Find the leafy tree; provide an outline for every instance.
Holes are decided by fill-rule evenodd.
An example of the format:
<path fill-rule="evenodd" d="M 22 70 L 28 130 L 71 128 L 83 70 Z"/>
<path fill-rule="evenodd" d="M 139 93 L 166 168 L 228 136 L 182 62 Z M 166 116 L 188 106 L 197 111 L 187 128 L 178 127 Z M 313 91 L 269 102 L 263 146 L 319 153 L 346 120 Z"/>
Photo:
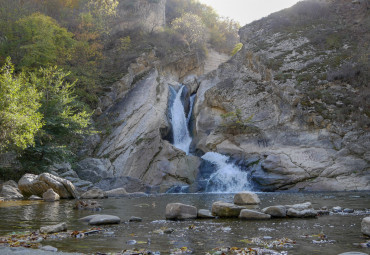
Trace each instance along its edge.
<path fill-rule="evenodd" d="M 172 23 L 172 28 L 179 33 L 183 35 L 183 38 L 188 46 L 190 51 L 190 47 L 197 45 L 204 45 L 206 41 L 206 28 L 203 23 L 200 17 L 196 15 L 190 13 L 186 13 L 179 18 L 175 19 Z"/>
<path fill-rule="evenodd" d="M 69 73 L 66 73 L 62 70 L 55 67 L 50 67 L 46 68 L 42 68 L 37 72 L 31 73 L 30 81 L 42 94 L 40 101 L 41 106 L 38 111 L 43 115 L 44 127 L 39 131 L 35 139 L 35 146 L 27 148 L 23 153 L 20 159 L 23 164 L 30 168 L 34 167 L 36 172 L 40 165 L 47 165 L 51 162 L 61 160 L 68 160 L 74 157 L 74 146 L 78 146 L 80 139 L 83 134 L 88 134 L 92 132 L 90 127 L 91 123 L 91 113 L 87 111 L 82 103 L 78 101 L 74 91 L 75 83 L 66 82 L 65 80 Z"/>
<path fill-rule="evenodd" d="M 72 38 L 73 34 L 69 32 L 64 28 L 60 27 L 54 19 L 39 13 L 35 13 L 27 17 L 21 19 L 17 22 L 19 35 L 20 47 L 19 47 L 22 52 L 22 58 L 20 62 L 21 67 L 32 68 L 37 68 L 41 66 L 45 66 L 57 64 L 61 65 L 65 63 L 68 58 L 70 58 L 70 52 L 75 42 Z"/>
<path fill-rule="evenodd" d="M 21 73 L 17 76 L 14 75 L 14 67 L 8 57 L 6 63 L 1 69 L 0 76 L 0 152 L 15 149 L 25 149 L 27 146 L 34 145 L 34 138 L 35 136 L 42 126 L 42 114 L 37 111 L 41 105 L 39 101 L 41 97 L 41 93 L 38 92 L 33 84 L 29 82 L 24 73 Z"/>
<path fill-rule="evenodd" d="M 43 128 L 43 133 L 40 138 L 44 138 L 51 139 L 57 142 L 62 143 L 75 139 L 75 136 L 81 134 L 86 133 L 86 129 L 90 124 L 90 120 L 91 114 L 86 111 L 82 103 L 77 100 L 77 97 L 74 93 L 74 89 L 75 83 L 69 83 L 64 80 L 69 74 L 56 67 L 41 68 L 39 72 L 31 74 L 31 81 L 42 94 L 43 95 L 40 100 L 41 104 L 40 111 L 43 116 L 45 124 Z"/>

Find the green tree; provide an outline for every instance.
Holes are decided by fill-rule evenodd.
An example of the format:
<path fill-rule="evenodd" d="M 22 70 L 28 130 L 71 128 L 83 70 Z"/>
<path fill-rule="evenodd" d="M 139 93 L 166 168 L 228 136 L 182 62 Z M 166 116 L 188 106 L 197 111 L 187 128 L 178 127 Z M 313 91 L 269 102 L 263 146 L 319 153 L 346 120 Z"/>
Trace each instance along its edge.
<path fill-rule="evenodd" d="M 54 141 L 62 144 L 68 141 L 74 140 L 76 135 L 82 134 L 87 132 L 87 128 L 90 124 L 91 113 L 88 113 L 83 104 L 78 101 L 74 91 L 75 83 L 66 82 L 65 79 L 69 74 L 60 69 L 56 67 L 41 68 L 39 72 L 31 74 L 31 81 L 42 94 L 40 101 L 41 103 L 40 112 L 43 116 L 45 124 L 43 128 L 43 136 Z"/>
<path fill-rule="evenodd" d="M 77 98 L 74 91 L 75 83 L 66 82 L 65 79 L 69 73 L 66 73 L 56 67 L 50 67 L 46 68 L 42 68 L 37 72 L 31 73 L 30 81 L 42 94 L 40 100 L 41 106 L 38 111 L 43 115 L 44 127 L 39 131 L 35 139 L 35 146 L 27 148 L 23 153 L 20 159 L 23 164 L 36 171 L 43 165 L 47 165 L 51 162 L 62 160 L 68 160 L 74 157 L 74 151 L 79 144 L 83 134 L 87 134 L 91 133 L 91 113 L 86 110 L 84 106 Z"/>
<path fill-rule="evenodd" d="M 190 13 L 186 13 L 179 18 L 175 19 L 172 23 L 172 28 L 176 31 L 182 35 L 189 49 L 196 45 L 204 45 L 206 41 L 206 28 L 200 17 L 196 15 Z"/>
<path fill-rule="evenodd" d="M 40 13 L 35 13 L 31 15 L 21 19 L 17 23 L 18 27 L 18 31 L 15 32 L 20 34 L 19 41 L 19 47 L 22 53 L 22 56 L 20 62 L 21 67 L 32 68 L 38 68 L 41 66 L 56 65 L 54 64 L 63 65 L 70 57 L 71 50 L 75 42 L 73 38 L 73 34 L 69 32 L 58 24 L 57 21 Z"/>
<path fill-rule="evenodd" d="M 42 126 L 42 114 L 38 110 L 41 105 L 39 102 L 42 94 L 38 92 L 33 84 L 29 82 L 24 73 L 21 73 L 17 76 L 14 75 L 14 67 L 8 57 L 5 64 L 1 69 L 0 76 L 0 152 L 16 149 L 25 149 L 27 146 L 34 145 L 34 138 L 35 136 Z"/>

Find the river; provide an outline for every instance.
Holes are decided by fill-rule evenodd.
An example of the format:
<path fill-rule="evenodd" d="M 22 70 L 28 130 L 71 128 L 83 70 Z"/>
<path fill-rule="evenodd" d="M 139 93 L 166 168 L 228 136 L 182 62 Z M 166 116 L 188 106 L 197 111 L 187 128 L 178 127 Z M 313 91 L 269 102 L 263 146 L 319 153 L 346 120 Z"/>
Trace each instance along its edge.
<path fill-rule="evenodd" d="M 290 248 L 276 249 L 280 251 L 285 250 L 290 254 L 337 254 L 348 251 L 356 251 L 369 252 L 368 248 L 357 247 L 354 243 L 366 242 L 366 238 L 361 234 L 360 223 L 365 214 L 370 214 L 370 192 L 341 192 L 337 193 L 258 193 L 261 200 L 260 208 L 272 205 L 300 203 L 308 201 L 312 202 L 314 208 L 338 206 L 355 209 L 355 213 L 347 214 L 334 214 L 311 219 L 275 219 L 260 221 L 242 221 L 238 219 L 222 219 L 177 221 L 165 221 L 165 208 L 167 203 L 180 202 L 193 205 L 200 209 L 210 209 L 213 202 L 220 200 L 232 202 L 234 194 L 167 194 L 138 198 L 112 198 L 99 200 L 103 208 L 101 213 L 119 216 L 124 222 L 119 225 L 104 226 L 104 231 L 81 239 L 72 238 L 44 241 L 42 245 L 52 245 L 61 251 L 89 253 L 104 252 L 119 252 L 125 249 L 142 248 L 161 252 L 161 254 L 170 254 L 171 249 L 187 247 L 196 254 L 204 254 L 218 247 L 257 247 L 253 244 L 247 244 L 246 241 L 256 237 L 268 241 L 284 238 L 292 239 L 296 243 Z M 90 211 L 78 211 L 73 209 L 74 200 L 63 200 L 55 203 L 35 202 L 27 205 L 17 206 L 11 206 L 5 202 L 0 205 L 0 236 L 16 231 L 33 231 L 38 229 L 42 226 L 66 222 L 69 230 L 83 230 L 91 227 L 80 222 L 79 218 L 92 214 Z M 312 240 L 318 240 L 318 234 L 325 234 L 330 243 L 316 244 Z M 131 216 L 141 217 L 143 222 L 127 222 Z M 170 228 L 176 230 L 171 234 L 161 234 L 161 229 Z M 129 244 L 131 240 L 136 240 L 136 245 Z"/>

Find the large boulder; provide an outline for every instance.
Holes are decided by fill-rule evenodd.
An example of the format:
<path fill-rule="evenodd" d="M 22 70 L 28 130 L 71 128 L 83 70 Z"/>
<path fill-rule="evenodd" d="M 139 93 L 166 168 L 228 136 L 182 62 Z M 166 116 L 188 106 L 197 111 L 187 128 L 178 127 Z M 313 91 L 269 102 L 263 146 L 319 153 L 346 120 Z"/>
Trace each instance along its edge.
<path fill-rule="evenodd" d="M 252 210 L 246 209 L 244 209 L 240 211 L 239 217 L 240 219 L 249 220 L 261 220 L 270 219 L 271 217 L 271 215 L 267 214 Z"/>
<path fill-rule="evenodd" d="M 281 205 L 276 205 L 278 206 L 273 206 L 267 207 L 263 209 L 262 210 L 263 213 L 271 215 L 273 217 L 286 217 L 287 212 L 286 207 Z"/>
<path fill-rule="evenodd" d="M 6 182 L 1 186 L 0 187 L 0 197 L 2 197 L 7 200 L 13 200 L 22 199 L 24 198 L 17 186 L 15 182 L 13 181 L 15 184 L 15 185 L 11 182 Z"/>
<path fill-rule="evenodd" d="M 43 227 L 40 228 L 40 233 L 47 234 L 55 233 L 65 231 L 67 230 L 67 224 L 64 222 L 56 225 L 47 226 Z"/>
<path fill-rule="evenodd" d="M 165 212 L 166 218 L 166 219 L 173 220 L 178 220 L 193 219 L 197 218 L 197 208 L 193 206 L 180 203 L 169 203 L 171 204 L 167 204 L 166 209 L 166 214 Z"/>
<path fill-rule="evenodd" d="M 96 188 L 90 189 L 92 190 L 87 191 L 81 195 L 81 198 L 84 199 L 100 199 L 107 198 L 107 194 L 103 190 Z"/>
<path fill-rule="evenodd" d="M 366 217 L 362 220 L 361 225 L 361 230 L 364 235 L 370 236 L 370 217 Z"/>
<path fill-rule="evenodd" d="M 43 197 L 42 195 L 44 201 L 48 202 L 52 202 L 60 200 L 60 196 L 55 192 L 54 193 L 53 189 L 48 189 L 44 194 L 43 192 Z"/>
<path fill-rule="evenodd" d="M 77 198 L 78 194 L 75 187 L 71 182 L 67 180 L 53 175 L 48 173 L 44 173 L 39 175 L 30 174 L 26 174 L 19 180 L 18 185 L 19 189 L 24 196 L 28 197 L 32 195 L 36 195 L 42 197 L 43 193 L 45 193 L 48 189 L 52 189 L 62 198 Z"/>
<path fill-rule="evenodd" d="M 257 194 L 256 193 L 244 191 L 245 192 L 240 192 L 234 195 L 234 204 L 241 205 L 255 205 L 260 203 L 260 200 Z"/>
<path fill-rule="evenodd" d="M 246 209 L 245 207 L 225 202 L 219 201 L 212 203 L 212 214 L 219 217 L 238 217 L 242 209 Z"/>

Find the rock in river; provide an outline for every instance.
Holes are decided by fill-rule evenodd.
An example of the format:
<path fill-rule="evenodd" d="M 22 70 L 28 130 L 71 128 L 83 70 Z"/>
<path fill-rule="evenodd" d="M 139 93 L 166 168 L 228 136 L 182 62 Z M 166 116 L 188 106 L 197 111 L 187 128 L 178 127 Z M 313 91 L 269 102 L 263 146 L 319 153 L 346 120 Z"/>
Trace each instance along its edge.
<path fill-rule="evenodd" d="M 305 202 L 305 203 L 290 205 L 286 205 L 284 206 L 288 209 L 293 208 L 291 209 L 299 210 L 312 209 L 312 205 L 311 202 Z"/>
<path fill-rule="evenodd" d="M 121 220 L 119 217 L 111 215 L 91 215 L 80 219 L 80 221 L 88 222 L 91 225 L 99 225 L 114 224 L 118 224 L 122 221 Z"/>
<path fill-rule="evenodd" d="M 244 209 L 240 211 L 239 219 L 252 220 L 257 220 L 270 219 L 271 217 L 271 215 L 267 214 L 252 210 L 246 209 Z"/>
<path fill-rule="evenodd" d="M 166 219 L 173 220 L 178 220 L 193 219 L 197 218 L 197 208 L 193 206 L 180 203 L 169 203 L 171 204 L 167 204 L 166 209 L 166 214 L 165 212 L 166 218 Z"/>
<path fill-rule="evenodd" d="M 257 194 L 252 192 L 242 192 L 235 194 L 234 199 L 234 204 L 241 205 L 255 205 L 260 203 L 260 200 Z"/>
<path fill-rule="evenodd" d="M 281 205 L 276 205 L 278 206 L 272 206 L 262 209 L 262 212 L 271 215 L 273 217 L 286 217 L 286 213 L 287 213 L 286 207 Z"/>
<path fill-rule="evenodd" d="M 299 218 L 303 218 L 316 217 L 317 215 L 317 211 L 313 209 L 309 209 L 299 210 L 291 208 L 287 210 L 287 216 L 292 217 Z"/>
<path fill-rule="evenodd" d="M 55 225 L 48 226 L 42 227 L 40 229 L 40 233 L 42 233 L 47 234 L 60 232 L 65 231 L 67 230 L 67 226 L 65 222 Z"/>
<path fill-rule="evenodd" d="M 52 202 L 60 200 L 60 196 L 55 192 L 54 191 L 54 190 L 50 188 L 51 189 L 48 189 L 44 194 L 43 192 L 43 197 L 42 195 L 44 201 L 48 202 Z"/>
<path fill-rule="evenodd" d="M 361 230 L 364 235 L 370 236 L 370 217 L 366 217 L 362 220 L 361 225 Z"/>
<path fill-rule="evenodd" d="M 215 218 L 209 210 L 204 209 L 200 209 L 199 211 L 198 209 L 198 213 L 197 217 L 200 218 L 206 219 L 209 218 Z"/>
<path fill-rule="evenodd" d="M 223 217 L 238 217 L 242 209 L 247 209 L 244 207 L 233 204 L 220 201 L 216 201 L 218 202 L 214 202 L 212 206 L 212 214 L 216 216 Z"/>
<path fill-rule="evenodd" d="M 90 189 L 92 190 L 87 191 L 81 195 L 81 198 L 84 199 L 102 199 L 107 197 L 107 193 L 102 190 L 97 188 Z"/>

